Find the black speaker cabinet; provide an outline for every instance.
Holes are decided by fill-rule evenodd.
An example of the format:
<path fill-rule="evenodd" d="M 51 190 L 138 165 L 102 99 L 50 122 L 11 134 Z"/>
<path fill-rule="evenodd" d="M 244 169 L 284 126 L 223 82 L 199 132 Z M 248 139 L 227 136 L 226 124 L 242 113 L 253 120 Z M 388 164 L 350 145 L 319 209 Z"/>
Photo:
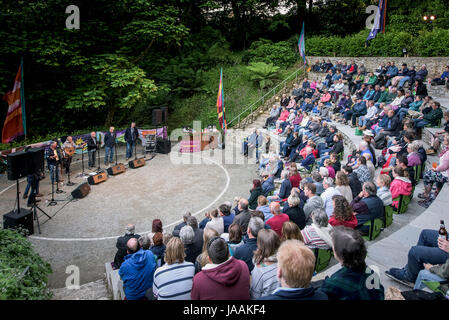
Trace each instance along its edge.
<path fill-rule="evenodd" d="M 155 126 L 156 126 L 162 123 L 163 121 L 163 111 L 160 109 L 153 109 L 152 114 L 152 125 Z"/>
<path fill-rule="evenodd" d="M 8 180 L 16 180 L 25 177 L 29 174 L 30 168 L 30 162 L 29 160 L 30 156 L 27 152 L 21 151 L 16 152 L 8 154 L 7 156 L 8 176 Z"/>
<path fill-rule="evenodd" d="M 168 107 L 162 107 L 160 108 L 162 112 L 162 121 L 164 124 L 167 120 L 168 122 Z"/>
<path fill-rule="evenodd" d="M 106 172 L 100 172 L 95 175 L 91 176 L 89 176 L 87 180 L 90 185 L 95 185 L 100 183 L 106 181 L 108 177 Z"/>
<path fill-rule="evenodd" d="M 126 168 L 125 168 L 124 164 L 120 163 L 120 164 L 113 166 L 107 169 L 108 175 L 117 175 L 122 173 L 125 172 Z"/>
<path fill-rule="evenodd" d="M 86 182 L 81 184 L 78 187 L 72 191 L 71 195 L 76 199 L 80 199 L 85 197 L 89 194 L 91 190 L 90 185 Z"/>
<path fill-rule="evenodd" d="M 156 152 L 158 153 L 167 154 L 171 152 L 171 141 L 168 139 L 157 139 L 156 148 Z"/>
<path fill-rule="evenodd" d="M 33 174 L 41 172 L 44 172 L 44 166 L 45 160 L 44 162 L 45 153 L 45 149 L 43 148 L 30 148 L 28 151 L 31 163 L 29 174 Z"/>
<path fill-rule="evenodd" d="M 13 229 L 18 228 L 19 226 L 23 228 L 28 230 L 30 236 L 34 233 L 34 229 L 33 214 L 32 210 L 21 208 L 19 214 L 17 209 L 8 213 L 3 216 L 3 228 L 6 229 L 8 228 Z"/>
<path fill-rule="evenodd" d="M 128 162 L 130 168 L 135 169 L 141 167 L 145 165 L 145 159 L 143 158 L 139 158 Z"/>

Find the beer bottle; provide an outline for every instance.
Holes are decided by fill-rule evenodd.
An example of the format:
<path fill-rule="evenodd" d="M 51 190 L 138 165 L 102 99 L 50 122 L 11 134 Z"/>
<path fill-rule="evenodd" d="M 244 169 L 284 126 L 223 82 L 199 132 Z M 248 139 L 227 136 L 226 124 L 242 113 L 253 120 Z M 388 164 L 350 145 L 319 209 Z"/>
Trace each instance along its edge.
<path fill-rule="evenodd" d="M 443 220 L 440 220 L 440 226 L 439 233 L 439 237 L 445 240 L 448 240 L 448 233 L 445 227 L 444 222 Z"/>

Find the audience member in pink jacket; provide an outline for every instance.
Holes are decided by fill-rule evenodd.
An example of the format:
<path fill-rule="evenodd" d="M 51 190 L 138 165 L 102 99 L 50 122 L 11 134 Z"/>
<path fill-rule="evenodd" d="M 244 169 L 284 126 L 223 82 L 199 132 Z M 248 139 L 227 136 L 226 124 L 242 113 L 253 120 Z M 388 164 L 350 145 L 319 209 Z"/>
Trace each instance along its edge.
<path fill-rule="evenodd" d="M 412 184 L 410 180 L 406 177 L 405 176 L 405 171 L 403 168 L 396 166 L 393 171 L 393 175 L 394 179 L 391 183 L 390 188 L 390 190 L 393 200 L 401 195 L 408 196 L 411 194 L 412 190 Z M 398 202 L 400 201 L 395 200 L 397 201 L 393 201 L 392 205 L 396 208 L 398 208 Z"/>
<path fill-rule="evenodd" d="M 325 92 L 323 94 L 322 98 L 320 100 L 321 102 L 326 103 L 330 101 L 331 99 L 331 95 L 326 89 Z"/>

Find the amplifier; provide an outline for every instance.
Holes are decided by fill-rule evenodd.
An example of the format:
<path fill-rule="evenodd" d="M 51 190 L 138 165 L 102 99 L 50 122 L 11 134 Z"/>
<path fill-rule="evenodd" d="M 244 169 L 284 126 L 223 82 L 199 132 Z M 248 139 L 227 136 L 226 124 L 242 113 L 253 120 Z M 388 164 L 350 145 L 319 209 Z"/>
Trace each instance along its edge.
<path fill-rule="evenodd" d="M 12 211 L 8 213 L 3 216 L 3 229 L 11 228 L 12 229 L 20 227 L 28 230 L 28 235 L 33 235 L 34 231 L 33 211 L 25 208 L 21 208 L 20 213 L 16 210 Z"/>
<path fill-rule="evenodd" d="M 129 167 L 133 169 L 141 167 L 145 165 L 145 159 L 143 158 L 139 158 L 131 161 L 129 161 Z"/>
<path fill-rule="evenodd" d="M 109 175 L 117 175 L 122 173 L 125 172 L 126 169 L 124 164 L 120 163 L 120 164 L 114 166 L 107 169 L 108 176 Z"/>
<path fill-rule="evenodd" d="M 79 199 L 83 198 L 88 195 L 91 190 L 90 186 L 88 183 L 84 182 L 85 183 L 80 184 L 77 188 L 73 190 L 71 194 L 75 199 Z"/>
<path fill-rule="evenodd" d="M 90 185 L 95 185 L 100 183 L 106 181 L 108 177 L 106 172 L 100 172 L 95 175 L 91 176 L 89 176 L 87 180 Z"/>

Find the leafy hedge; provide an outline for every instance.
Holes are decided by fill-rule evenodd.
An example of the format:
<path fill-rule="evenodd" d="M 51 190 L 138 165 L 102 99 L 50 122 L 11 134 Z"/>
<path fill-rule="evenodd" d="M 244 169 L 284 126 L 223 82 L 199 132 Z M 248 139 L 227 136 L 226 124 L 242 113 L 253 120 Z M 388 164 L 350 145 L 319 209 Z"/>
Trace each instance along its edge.
<path fill-rule="evenodd" d="M 369 33 L 367 29 L 356 34 L 344 37 L 325 37 L 321 36 L 306 38 L 306 54 L 312 56 L 349 56 L 353 57 L 366 56 L 399 57 L 403 55 L 402 49 L 405 47 L 410 55 L 427 57 L 434 56 L 449 56 L 449 30 L 435 28 L 433 31 L 421 31 L 415 36 L 409 33 L 400 31 L 396 32 L 391 31 L 384 34 L 379 34 L 375 39 L 371 40 L 368 47 L 365 47 L 365 41 Z"/>
<path fill-rule="evenodd" d="M 268 64 L 272 64 L 281 67 L 288 67 L 298 61 L 299 57 L 298 53 L 295 52 L 294 47 L 289 41 L 282 41 L 275 43 L 269 40 L 264 39 L 260 39 L 260 40 L 253 42 L 249 49 L 245 53 L 242 58 L 243 63 L 259 62 L 263 62 Z"/>
<path fill-rule="evenodd" d="M 31 244 L 20 231 L 15 231 L 8 229 L 0 229 L 0 300 L 40 300 L 49 299 L 53 296 L 51 292 L 47 287 L 48 276 L 52 271 L 49 263 L 43 260 L 32 248 Z"/>

